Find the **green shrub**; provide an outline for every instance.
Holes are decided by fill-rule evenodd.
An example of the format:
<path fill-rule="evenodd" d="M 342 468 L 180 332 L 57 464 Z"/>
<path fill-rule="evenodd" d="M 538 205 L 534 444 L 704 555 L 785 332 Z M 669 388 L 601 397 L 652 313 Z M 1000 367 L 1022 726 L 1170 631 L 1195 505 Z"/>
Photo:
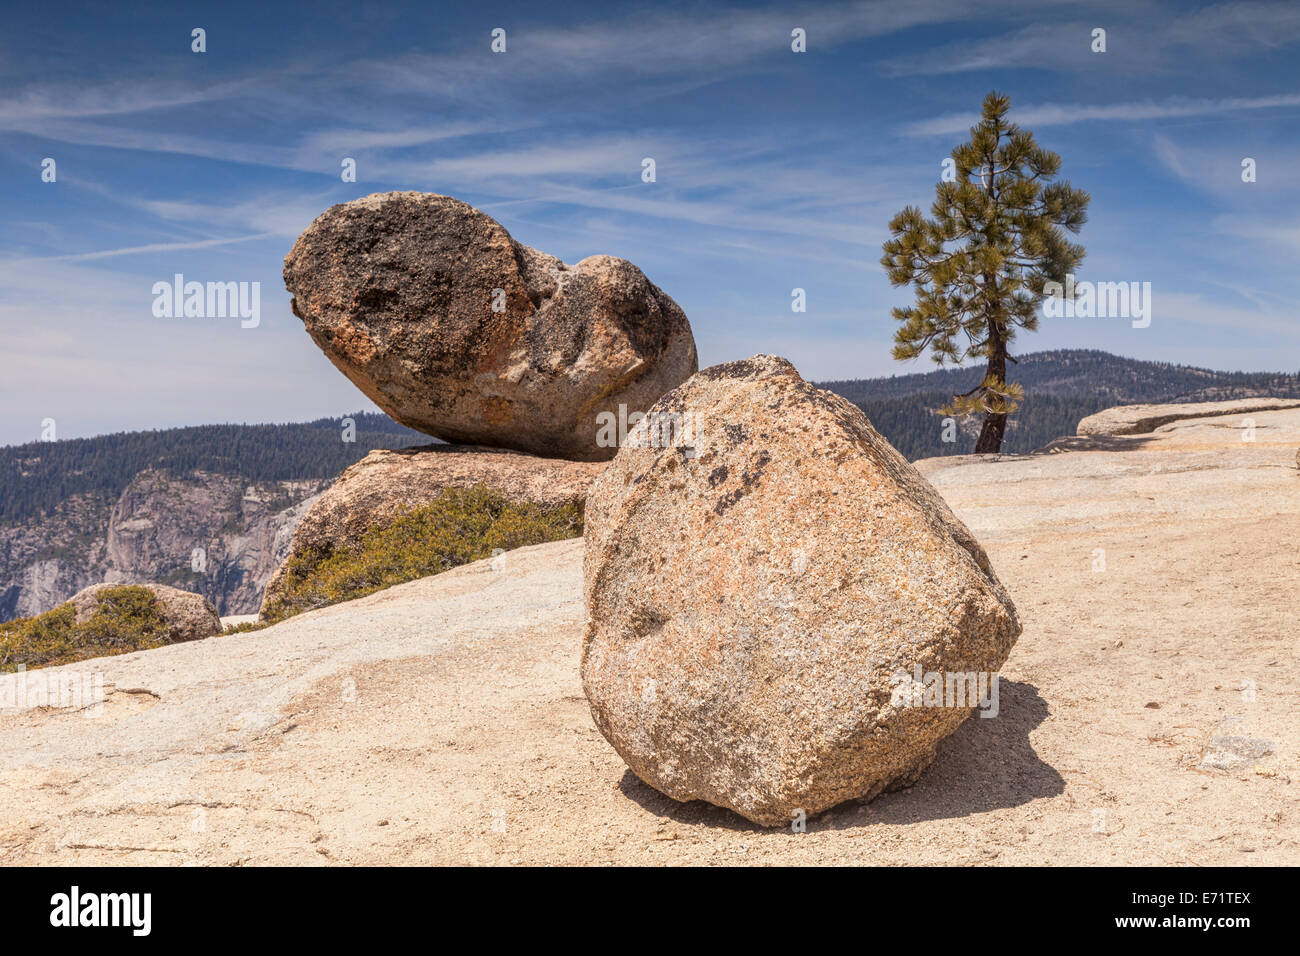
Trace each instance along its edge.
<path fill-rule="evenodd" d="M 220 636 L 244 633 L 260 630 L 270 626 L 272 622 L 266 621 L 256 621 L 227 626 L 220 632 Z"/>
<path fill-rule="evenodd" d="M 268 605 L 262 620 L 274 623 L 303 612 L 368 595 L 380 590 L 491 556 L 496 551 L 582 536 L 582 507 L 577 504 L 548 508 L 532 503 L 513 503 L 491 488 L 480 486 L 469 488 L 449 488 L 430 504 L 405 512 L 390 527 L 368 531 L 355 546 L 330 553 L 304 552 L 291 558 L 280 592 Z"/>
<path fill-rule="evenodd" d="M 92 616 L 80 625 L 76 623 L 74 606 L 70 601 L 38 616 L 17 619 L 0 625 L 0 672 L 12 672 L 23 666 L 29 669 L 69 663 L 96 657 L 121 654 L 170 644 L 169 627 L 151 590 L 136 586 L 120 586 L 98 592 L 98 604 Z"/>
<path fill-rule="evenodd" d="M 227 627 L 222 634 L 253 632 L 305 611 L 357 598 L 399 584 L 491 556 L 496 551 L 576 537 L 582 535 L 582 509 L 578 504 L 548 509 L 532 503 L 512 503 L 490 488 L 450 488 L 431 504 L 401 514 L 391 526 L 366 533 L 355 546 L 328 554 L 308 553 L 295 556 L 287 570 L 284 586 L 262 621 Z M 0 673 L 49 666 L 164 646 L 171 643 L 168 626 L 152 590 L 136 586 L 122 586 L 98 591 L 98 605 L 89 620 L 77 625 L 73 603 L 67 602 L 43 614 L 0 624 Z"/>

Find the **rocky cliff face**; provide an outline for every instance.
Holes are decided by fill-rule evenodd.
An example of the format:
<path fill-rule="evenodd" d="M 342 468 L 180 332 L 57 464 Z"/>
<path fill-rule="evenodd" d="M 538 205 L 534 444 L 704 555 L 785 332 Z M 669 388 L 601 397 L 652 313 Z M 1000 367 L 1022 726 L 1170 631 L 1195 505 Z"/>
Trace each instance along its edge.
<path fill-rule="evenodd" d="M 83 588 L 94 583 L 160 583 L 196 592 L 208 598 L 223 615 L 256 613 L 267 581 L 287 553 L 294 529 L 311 502 L 330 481 L 312 480 L 246 483 L 238 477 L 197 471 L 182 475 L 151 469 L 138 473 L 115 502 L 92 495 L 74 496 L 47 516 L 0 529 L 0 621 L 41 613 L 64 601 Z"/>
<path fill-rule="evenodd" d="M 67 498 L 52 512 L 43 517 L 0 527 L 0 621 L 40 613 L 57 605 L 83 588 L 100 580 L 99 569 L 104 566 L 105 534 L 113 504 L 104 496 L 78 495 Z"/>

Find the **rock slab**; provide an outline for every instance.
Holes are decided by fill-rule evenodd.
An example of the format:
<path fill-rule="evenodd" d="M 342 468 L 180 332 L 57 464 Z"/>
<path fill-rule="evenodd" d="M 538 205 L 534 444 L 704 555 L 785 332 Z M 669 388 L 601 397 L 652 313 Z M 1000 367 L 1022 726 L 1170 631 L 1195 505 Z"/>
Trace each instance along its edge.
<path fill-rule="evenodd" d="M 584 503 L 589 486 L 606 464 L 601 463 L 562 461 L 486 447 L 443 444 L 374 451 L 347 469 L 332 486 L 315 499 L 295 530 L 287 556 L 272 576 L 264 593 L 261 610 L 264 614 L 284 589 L 288 564 L 305 555 L 314 554 L 321 560 L 341 548 L 358 543 L 366 532 L 388 528 L 401 513 L 432 503 L 448 488 L 487 486 L 513 501 L 535 503 L 546 509 Z"/>
<path fill-rule="evenodd" d="M 1224 401 L 1163 404 L 1145 404 L 1116 406 L 1083 418 L 1076 427 L 1078 436 L 1115 436 L 1150 433 L 1162 426 L 1176 421 L 1289 409 L 1300 408 L 1300 399 L 1285 399 L 1260 397 Z"/>
<path fill-rule="evenodd" d="M 99 596 L 102 591 L 123 587 L 142 587 L 152 592 L 157 600 L 159 609 L 168 626 L 170 644 L 211 637 L 222 632 L 222 623 L 215 606 L 202 595 L 159 584 L 125 584 L 102 583 L 84 589 L 71 598 L 76 623 L 83 624 L 93 616 L 99 603 Z"/>
<path fill-rule="evenodd" d="M 585 521 L 583 683 L 596 725 L 639 778 L 676 800 L 706 799 L 764 826 L 784 826 L 853 798 L 865 798 L 914 780 L 935 756 L 936 745 L 968 717 L 973 708 L 955 697 L 952 706 L 927 706 L 913 674 L 992 674 L 1003 664 L 1021 630 L 1015 609 L 980 546 L 935 490 L 874 428 L 856 405 L 806 383 L 784 358 L 761 356 L 705 369 L 661 400 L 589 491 Z M 653 421 L 674 417 L 691 420 L 690 443 L 660 448 L 644 439 Z"/>
<path fill-rule="evenodd" d="M 611 459 L 617 448 L 596 442 L 602 414 L 644 410 L 698 369 L 691 326 L 682 310 L 631 262 L 605 255 L 590 256 L 572 266 L 518 242 L 494 219 L 453 197 L 413 192 L 376 194 L 329 208 L 299 237 L 284 262 L 284 282 L 294 297 L 291 308 L 329 359 L 394 420 L 449 442 L 510 448 L 545 456 L 591 461 Z"/>

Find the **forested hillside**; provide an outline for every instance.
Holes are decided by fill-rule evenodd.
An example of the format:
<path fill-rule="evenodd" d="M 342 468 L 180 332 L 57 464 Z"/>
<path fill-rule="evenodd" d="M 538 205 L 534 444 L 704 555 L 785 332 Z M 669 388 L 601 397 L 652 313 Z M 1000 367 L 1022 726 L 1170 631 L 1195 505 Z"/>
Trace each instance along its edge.
<path fill-rule="evenodd" d="M 107 579 L 172 582 L 207 595 L 223 613 L 241 613 L 257 606 L 261 591 L 303 510 L 328 482 L 373 449 L 398 447 L 435 441 L 376 413 L 353 413 L 355 441 L 344 441 L 343 417 L 297 424 L 205 425 L 0 448 L 0 619 L 46 611 L 88 584 Z M 1075 431 L 1079 419 L 1116 404 L 1209 400 L 1257 396 L 1300 397 L 1298 376 L 1278 373 L 1229 373 L 1121 358 L 1101 352 L 1057 351 L 1024 355 L 1009 376 L 1024 386 L 1027 397 L 1009 424 L 1003 451 L 1025 453 Z M 860 405 L 878 429 L 909 459 L 972 452 L 979 421 L 971 418 L 944 441 L 943 417 L 933 411 L 980 380 L 981 369 L 950 369 L 896 377 L 819 383 Z M 194 541 L 206 549 L 207 571 L 197 576 L 189 569 Z"/>
<path fill-rule="evenodd" d="M 0 524 L 7 524 L 48 513 L 61 502 L 77 494 L 114 501 L 137 474 L 152 467 L 180 474 L 202 471 L 238 476 L 249 482 L 331 478 L 375 448 L 389 448 L 430 442 L 434 439 L 395 423 L 384 414 L 358 412 L 347 416 L 355 422 L 355 441 L 344 442 L 342 417 L 292 424 L 222 424 L 114 434 L 87 438 L 0 448 Z"/>
<path fill-rule="evenodd" d="M 1294 373 L 1235 373 L 1123 358 L 1099 351 L 1060 350 L 1026 354 L 1010 367 L 1008 379 L 1025 387 L 1026 398 L 1011 420 L 1003 447 L 1004 453 L 1027 453 L 1060 436 L 1073 434 L 1079 419 L 1113 405 L 1186 401 L 1205 401 L 1251 397 L 1300 397 L 1300 376 Z M 954 442 L 943 442 L 943 417 L 933 411 L 979 383 L 983 368 L 952 369 L 884 378 L 819 382 L 819 386 L 840 394 L 862 407 L 877 429 L 909 459 L 971 453 L 979 423 L 975 418 L 963 424 Z"/>
<path fill-rule="evenodd" d="M 342 419 L 327 418 L 299 424 L 211 425 L 119 434 L 0 448 L 0 526 L 45 514 L 76 494 L 112 503 L 135 476 L 149 467 L 185 475 L 196 470 L 240 477 L 249 482 L 332 478 L 373 449 L 434 441 L 380 414 L 358 412 L 348 416 L 355 421 L 355 442 L 342 441 Z M 1124 358 L 1097 351 L 1049 351 L 1022 355 L 1008 377 L 1025 387 L 1026 399 L 1011 421 L 1003 450 L 1013 453 L 1030 451 L 1062 435 L 1072 434 L 1080 418 L 1116 404 L 1209 400 L 1259 396 L 1300 397 L 1300 376 L 1280 373 L 1233 373 Z M 839 393 L 862 407 L 875 425 L 908 459 L 971 452 L 977 421 L 966 422 L 954 442 L 943 442 L 943 418 L 932 411 L 978 382 L 983 371 L 972 367 L 882 378 L 821 382 L 820 386 Z"/>

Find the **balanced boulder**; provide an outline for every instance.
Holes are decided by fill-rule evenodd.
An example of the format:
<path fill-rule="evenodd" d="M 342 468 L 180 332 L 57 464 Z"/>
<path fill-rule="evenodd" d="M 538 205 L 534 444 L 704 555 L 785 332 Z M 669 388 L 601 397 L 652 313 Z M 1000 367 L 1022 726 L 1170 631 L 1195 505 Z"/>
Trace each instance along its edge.
<path fill-rule="evenodd" d="M 606 415 L 643 411 L 698 369 L 691 327 L 682 310 L 632 263 L 605 255 L 590 256 L 573 266 L 519 243 L 494 219 L 453 197 L 413 192 L 375 194 L 328 209 L 299 237 L 284 262 L 284 282 L 294 296 L 292 308 L 326 356 L 385 412 L 400 423 L 451 442 L 512 448 L 540 455 L 590 461 L 611 459 L 617 448 L 596 438 Z"/>
<path fill-rule="evenodd" d="M 988 690 L 1021 630 L 1013 604 L 976 541 L 930 484 L 874 429 L 859 407 L 806 383 L 786 359 L 759 356 L 703 370 L 657 403 L 589 491 L 585 523 L 583 683 L 596 725 L 639 778 L 676 800 L 703 799 L 766 826 L 786 825 L 853 798 L 865 798 L 915 780 L 936 754 L 936 745 L 972 713 L 975 686 Z M 962 676 L 963 694 L 933 694 L 933 674 Z"/>

